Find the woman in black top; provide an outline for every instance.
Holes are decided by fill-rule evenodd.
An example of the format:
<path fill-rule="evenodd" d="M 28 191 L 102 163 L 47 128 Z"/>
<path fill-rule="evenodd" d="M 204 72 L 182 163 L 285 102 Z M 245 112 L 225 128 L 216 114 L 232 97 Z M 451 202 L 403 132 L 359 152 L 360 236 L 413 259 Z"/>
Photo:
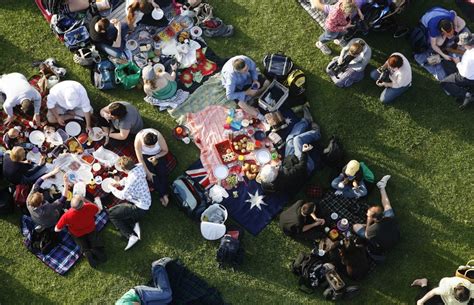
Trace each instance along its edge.
<path fill-rule="evenodd" d="M 3 175 L 6 180 L 13 184 L 29 184 L 37 180 L 41 176 L 47 172 L 47 168 L 43 165 L 44 163 L 43 157 L 40 165 L 35 165 L 30 163 L 29 161 L 25 160 L 25 151 L 22 147 L 16 146 L 9 152 L 5 154 L 4 158 L 3 167 Z"/>
<path fill-rule="evenodd" d="M 95 45 L 96 45 L 97 49 L 113 57 L 118 58 L 126 58 L 124 50 L 126 41 L 125 38 L 129 29 L 127 24 L 123 23 L 116 19 L 109 20 L 100 16 L 95 16 L 90 22 L 88 27 L 89 29 L 90 38 Z"/>

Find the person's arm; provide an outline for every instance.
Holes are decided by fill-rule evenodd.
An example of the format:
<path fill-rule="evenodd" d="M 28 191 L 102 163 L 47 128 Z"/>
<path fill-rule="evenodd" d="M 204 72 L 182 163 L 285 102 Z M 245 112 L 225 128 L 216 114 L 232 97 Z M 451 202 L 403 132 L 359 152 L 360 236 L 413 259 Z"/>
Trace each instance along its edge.
<path fill-rule="evenodd" d="M 251 76 L 253 82 L 259 81 L 258 80 L 258 73 L 257 71 L 255 62 L 253 62 L 250 58 L 249 61 L 249 72 Z"/>
<path fill-rule="evenodd" d="M 67 213 L 65 214 L 63 214 L 55 226 L 54 230 L 55 232 L 59 232 L 63 229 L 66 224 L 66 221 Z"/>
<path fill-rule="evenodd" d="M 113 133 L 109 133 L 109 137 L 118 140 L 123 140 L 127 139 L 128 135 L 130 134 L 130 130 L 128 129 L 124 129 L 120 128 L 119 132 Z"/>
<path fill-rule="evenodd" d="M 122 37 L 121 30 L 122 32 L 121 25 L 120 21 L 116 20 L 114 20 L 113 24 L 115 27 L 117 31 L 117 35 L 115 40 L 112 45 L 112 47 L 119 48 L 121 47 L 122 41 Z"/>
<path fill-rule="evenodd" d="M 454 23 L 454 29 L 456 33 L 460 33 L 466 26 L 466 22 L 460 17 L 456 15 L 454 19 L 453 25 Z"/>
<path fill-rule="evenodd" d="M 420 299 L 417 301 L 417 305 L 421 305 L 425 304 L 425 302 L 432 298 L 432 297 L 436 295 L 440 295 L 439 287 L 437 287 L 431 290 L 427 293 Z"/>
<path fill-rule="evenodd" d="M 159 8 L 160 8 L 159 4 L 158 4 L 153 0 L 148 0 L 149 3 L 152 4 L 153 7 L 158 9 Z"/>
<path fill-rule="evenodd" d="M 436 42 L 436 38 L 431 37 L 430 39 L 430 43 L 433 50 L 434 51 L 444 58 L 446 60 L 451 60 L 451 57 L 443 52 L 439 46 L 438 46 Z"/>
<path fill-rule="evenodd" d="M 34 104 L 34 112 L 35 116 L 37 113 L 39 116 L 41 108 L 41 103 L 42 101 L 40 93 L 35 89 L 33 88 L 30 89 L 34 90 L 33 102 Z"/>
<path fill-rule="evenodd" d="M 92 115 L 90 111 L 86 112 L 84 112 L 86 124 L 86 129 L 87 133 L 93 132 L 92 131 Z"/>
<path fill-rule="evenodd" d="M 324 220 L 323 219 L 319 219 L 314 222 L 310 224 L 304 225 L 302 229 L 302 232 L 305 232 L 312 229 L 313 228 L 324 224 Z"/>
<path fill-rule="evenodd" d="M 155 156 L 156 158 L 160 158 L 166 155 L 169 151 L 166 141 L 161 133 L 159 133 L 158 138 L 158 143 L 160 147 L 161 151 L 156 155 Z"/>
<path fill-rule="evenodd" d="M 224 85 L 226 92 L 226 96 L 228 100 L 234 100 L 245 101 L 246 97 L 246 96 L 245 92 L 241 91 L 242 92 L 236 92 L 236 87 L 234 77 L 231 75 L 227 76 L 231 79 L 226 79 L 225 85 Z"/>
<path fill-rule="evenodd" d="M 142 146 L 143 145 L 142 141 L 138 135 L 137 135 L 134 142 L 134 146 L 137 159 L 140 164 L 142 164 L 147 176 L 148 181 L 149 180 L 152 180 L 154 174 L 149 171 L 145 163 L 145 161 L 143 157 Z"/>

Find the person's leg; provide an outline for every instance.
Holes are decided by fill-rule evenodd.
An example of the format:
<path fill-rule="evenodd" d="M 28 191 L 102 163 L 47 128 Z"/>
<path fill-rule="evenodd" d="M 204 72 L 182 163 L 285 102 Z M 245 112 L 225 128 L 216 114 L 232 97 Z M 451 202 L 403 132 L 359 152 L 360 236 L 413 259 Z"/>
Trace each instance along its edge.
<path fill-rule="evenodd" d="M 459 73 L 454 73 L 449 75 L 440 82 L 442 88 L 450 95 L 456 98 L 464 98 L 467 92 L 466 88 L 462 87 L 458 81 L 460 76 Z"/>
<path fill-rule="evenodd" d="M 106 53 L 106 54 L 116 58 L 125 58 L 126 56 L 124 52 L 120 48 L 116 48 L 109 45 L 105 43 L 95 43 L 96 46 L 99 51 Z"/>
<path fill-rule="evenodd" d="M 104 262 L 108 259 L 107 258 L 105 251 L 104 243 L 102 241 L 99 237 L 99 233 L 96 231 L 94 231 L 89 234 L 88 235 L 88 242 L 90 246 L 91 250 L 90 250 L 94 256 L 94 260 L 95 259 L 100 262 Z"/>
<path fill-rule="evenodd" d="M 380 190 L 381 198 L 382 205 L 384 209 L 384 212 L 387 212 L 392 211 L 391 214 L 393 215 L 393 210 L 389 199 L 385 188 L 381 188 Z"/>
<path fill-rule="evenodd" d="M 288 135 L 286 139 L 285 152 L 285 156 L 287 156 L 295 154 L 295 150 L 293 140 L 295 137 L 306 131 L 309 127 L 311 123 L 306 119 L 303 118 L 298 122 L 294 125 L 291 131 Z"/>
<path fill-rule="evenodd" d="M 134 213 L 133 209 L 134 205 L 127 203 L 122 203 L 112 207 L 109 211 L 109 219 L 120 232 L 124 237 L 128 239 L 134 233 L 133 229 L 135 222 L 133 218 Z"/>
<path fill-rule="evenodd" d="M 341 36 L 342 36 L 342 33 L 336 32 L 332 32 L 325 30 L 323 34 L 321 35 L 320 36 L 318 40 L 322 43 L 325 44 L 336 39 Z"/>
<path fill-rule="evenodd" d="M 76 243 L 80 248 L 81 253 L 85 256 L 88 261 L 89 265 L 93 268 L 96 268 L 98 264 L 97 260 L 95 259 L 90 247 L 90 245 L 88 241 L 88 234 L 87 234 L 80 237 L 77 237 L 73 236 L 73 238 Z"/>
<path fill-rule="evenodd" d="M 170 302 L 172 298 L 172 292 L 168 277 L 166 270 L 163 266 L 156 264 L 152 264 L 152 274 L 153 280 L 155 287 L 141 286 L 137 286 L 134 288 L 143 304 L 154 304 L 154 302 L 162 304 L 166 304 Z"/>
<path fill-rule="evenodd" d="M 372 79 L 376 81 L 377 80 L 378 80 L 381 74 L 377 69 L 375 69 L 371 71 L 370 76 Z"/>
<path fill-rule="evenodd" d="M 167 196 L 168 194 L 168 179 L 167 166 L 167 162 L 163 156 L 162 158 L 158 159 L 157 165 L 155 167 L 155 175 L 153 181 L 154 185 L 155 185 L 160 197 Z"/>
<path fill-rule="evenodd" d="M 431 289 L 430 285 L 428 284 L 428 280 L 425 278 L 421 279 L 417 279 L 410 285 L 413 286 L 419 286 L 419 290 L 416 297 L 415 301 L 417 301 L 423 298 Z M 442 299 L 439 295 L 435 295 L 428 300 L 423 304 L 428 305 L 444 305 L 444 301 Z"/>
<path fill-rule="evenodd" d="M 407 87 L 395 88 L 390 88 L 388 87 L 384 89 L 380 97 L 380 101 L 385 104 L 389 104 L 393 102 L 394 100 L 400 96 L 409 89 L 410 86 L 405 86 Z"/>

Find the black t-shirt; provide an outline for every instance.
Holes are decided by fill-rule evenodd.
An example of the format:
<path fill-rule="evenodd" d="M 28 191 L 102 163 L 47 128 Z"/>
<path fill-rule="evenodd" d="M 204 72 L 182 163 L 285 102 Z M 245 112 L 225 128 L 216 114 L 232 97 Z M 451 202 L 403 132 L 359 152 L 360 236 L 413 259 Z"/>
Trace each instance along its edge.
<path fill-rule="evenodd" d="M 377 246 L 381 248 L 381 250 L 385 251 L 393 248 L 400 238 L 400 234 L 397 221 L 394 217 L 385 217 L 379 222 L 374 223 L 367 228 L 366 231 L 367 238 Z"/>
<path fill-rule="evenodd" d="M 280 218 L 280 226 L 283 231 L 286 235 L 293 235 L 301 233 L 303 228 L 306 223 L 307 217 L 301 215 L 301 207 L 305 202 L 302 200 L 297 201 L 297 202 L 281 213 Z"/>
<path fill-rule="evenodd" d="M 34 165 L 26 163 L 12 161 L 9 154 L 5 154 L 4 158 L 3 167 L 3 175 L 6 180 L 13 184 L 21 184 L 24 177 L 28 172 L 34 168 Z"/>
<path fill-rule="evenodd" d="M 103 17 L 100 16 L 96 16 L 91 19 L 91 20 L 88 27 L 89 28 L 89 32 L 90 38 L 93 42 L 101 43 L 105 43 L 112 46 L 117 37 L 118 32 L 114 25 L 110 24 L 106 30 L 106 32 L 104 33 L 97 32 L 95 28 L 95 24 Z"/>

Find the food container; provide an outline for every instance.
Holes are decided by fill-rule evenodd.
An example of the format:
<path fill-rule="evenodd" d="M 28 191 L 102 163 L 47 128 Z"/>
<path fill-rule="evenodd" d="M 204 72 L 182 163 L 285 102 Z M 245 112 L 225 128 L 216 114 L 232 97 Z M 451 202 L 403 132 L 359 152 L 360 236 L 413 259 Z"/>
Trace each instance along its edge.
<path fill-rule="evenodd" d="M 273 81 L 262 94 L 259 98 L 258 103 L 261 108 L 269 112 L 277 111 L 281 106 L 287 99 L 289 94 L 289 89 L 274 79 Z"/>
<path fill-rule="evenodd" d="M 228 164 L 233 162 L 237 160 L 237 154 L 233 151 L 232 147 L 232 143 L 228 140 L 226 140 L 219 143 L 215 144 L 215 149 L 216 149 L 221 160 L 223 164 Z"/>

